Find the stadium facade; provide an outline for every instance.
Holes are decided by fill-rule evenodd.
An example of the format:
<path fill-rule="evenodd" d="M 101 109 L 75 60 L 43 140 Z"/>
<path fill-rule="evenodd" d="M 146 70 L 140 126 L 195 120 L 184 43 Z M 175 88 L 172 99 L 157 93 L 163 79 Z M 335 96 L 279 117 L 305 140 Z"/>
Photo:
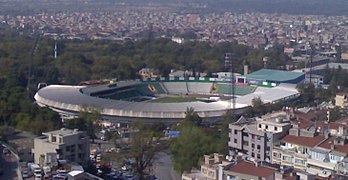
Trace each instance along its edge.
<path fill-rule="evenodd" d="M 298 97 L 299 93 L 296 89 L 296 84 L 304 79 L 303 73 L 291 73 L 284 71 L 272 70 L 274 74 L 270 74 L 265 70 L 259 70 L 265 75 L 262 77 L 256 72 L 244 77 L 247 81 L 243 83 L 236 83 L 235 88 L 235 109 L 231 104 L 231 83 L 217 78 L 197 77 L 171 77 L 145 78 L 141 80 L 125 81 L 107 84 L 84 86 L 50 85 L 39 90 L 34 97 L 38 105 L 47 107 L 59 113 L 64 118 L 73 118 L 77 116 L 83 107 L 93 107 L 99 109 L 103 119 L 113 120 L 119 122 L 127 122 L 138 119 L 148 122 L 174 122 L 185 117 L 185 114 L 188 108 L 193 108 L 203 120 L 212 121 L 218 121 L 228 110 L 238 114 L 243 113 L 247 107 L 251 105 L 252 99 L 256 97 L 260 97 L 264 103 L 273 103 Z M 284 81 L 274 81 L 281 76 Z"/>

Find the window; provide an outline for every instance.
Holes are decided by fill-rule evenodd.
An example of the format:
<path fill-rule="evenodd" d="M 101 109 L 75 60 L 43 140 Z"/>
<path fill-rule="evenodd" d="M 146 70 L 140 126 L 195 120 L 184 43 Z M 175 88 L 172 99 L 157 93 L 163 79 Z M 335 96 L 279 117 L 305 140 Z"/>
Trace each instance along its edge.
<path fill-rule="evenodd" d="M 262 126 L 263 125 L 259 124 L 259 128 L 262 128 Z"/>
<path fill-rule="evenodd" d="M 273 155 L 273 157 L 280 158 L 281 158 L 281 153 L 274 152 Z"/>
<path fill-rule="evenodd" d="M 335 155 L 330 154 L 330 160 L 333 161 L 339 161 L 343 159 L 343 157 Z"/>
<path fill-rule="evenodd" d="M 247 141 L 243 141 L 243 145 L 246 146 L 250 145 L 249 144 L 249 142 Z"/>
<path fill-rule="evenodd" d="M 323 161 L 325 158 L 325 154 L 320 153 L 312 151 L 311 152 L 311 158 L 316 160 Z"/>
<path fill-rule="evenodd" d="M 75 145 L 71 145 L 70 148 L 70 152 L 75 152 Z"/>
<path fill-rule="evenodd" d="M 277 131 L 278 129 L 278 127 L 274 127 L 274 130 Z"/>
<path fill-rule="evenodd" d="M 260 145 L 257 145 L 257 149 L 260 150 Z"/>
<path fill-rule="evenodd" d="M 251 147 L 252 145 L 252 149 L 253 148 L 256 146 L 252 143 Z"/>
<path fill-rule="evenodd" d="M 253 157 L 255 157 L 255 154 L 253 153 L 250 155 Z"/>
<path fill-rule="evenodd" d="M 261 140 L 261 136 L 257 136 L 257 140 Z"/>
<path fill-rule="evenodd" d="M 234 139 L 234 143 L 237 143 L 237 139 Z"/>
<path fill-rule="evenodd" d="M 257 154 L 257 159 L 260 159 L 260 154 Z"/>
<path fill-rule="evenodd" d="M 239 132 L 236 130 L 234 130 L 234 134 L 237 134 Z"/>
<path fill-rule="evenodd" d="M 268 125 L 266 125 L 265 128 L 268 129 Z"/>
<path fill-rule="evenodd" d="M 305 165 L 305 160 L 299 159 L 295 159 L 295 163 L 298 164 Z"/>
<path fill-rule="evenodd" d="M 282 160 L 289 162 L 292 162 L 292 157 L 287 156 L 283 156 Z"/>
<path fill-rule="evenodd" d="M 52 142 L 56 142 L 56 137 L 54 136 L 52 136 Z"/>
<path fill-rule="evenodd" d="M 251 138 L 254 139 L 255 137 L 255 135 L 251 135 Z"/>

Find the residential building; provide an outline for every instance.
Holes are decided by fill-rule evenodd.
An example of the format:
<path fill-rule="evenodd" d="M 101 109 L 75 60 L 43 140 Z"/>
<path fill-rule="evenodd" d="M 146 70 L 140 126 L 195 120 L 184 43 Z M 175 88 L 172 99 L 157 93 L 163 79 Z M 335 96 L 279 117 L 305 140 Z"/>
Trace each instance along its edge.
<path fill-rule="evenodd" d="M 341 108 L 343 108 L 347 105 L 348 99 L 348 97 L 346 93 L 337 93 L 335 99 L 335 105 Z"/>
<path fill-rule="evenodd" d="M 274 144 L 272 155 L 272 163 L 293 167 L 294 169 L 301 170 L 305 170 L 307 165 L 307 159 L 310 154 L 310 149 L 314 147 L 321 142 L 325 140 L 325 137 L 318 135 L 313 131 L 303 129 L 299 129 L 297 125 L 293 125 L 295 127 L 290 130 L 289 134 L 282 138 L 279 142 Z"/>
<path fill-rule="evenodd" d="M 277 142 L 283 137 L 288 134 L 288 131 L 291 127 L 290 120 L 290 116 L 285 112 L 278 112 L 274 113 L 265 115 L 260 118 L 252 119 L 247 119 L 242 117 L 236 122 L 229 125 L 229 153 L 231 156 L 235 156 L 239 154 L 244 154 L 248 159 L 253 160 L 271 162 L 271 152 L 273 147 L 273 143 Z"/>
<path fill-rule="evenodd" d="M 62 129 L 54 131 L 42 133 L 44 135 L 34 139 L 34 147 L 32 151 L 34 155 L 34 160 L 36 164 L 40 164 L 42 166 L 54 166 L 57 160 L 66 160 L 84 165 L 88 162 L 89 158 L 89 138 L 85 132 L 79 131 L 76 129 L 72 130 L 63 128 Z"/>
<path fill-rule="evenodd" d="M 159 71 L 154 69 L 148 68 L 141 68 L 143 69 L 139 70 L 139 74 L 141 78 L 155 78 L 160 76 Z"/>
<path fill-rule="evenodd" d="M 336 174 L 345 176 L 348 180 L 348 170 L 347 166 L 348 152 L 348 137 L 346 134 L 345 136 L 333 137 L 328 138 L 317 146 L 311 149 L 309 157 L 307 161 L 307 172 L 309 173 L 318 175 L 324 177 L 328 177 Z"/>
<path fill-rule="evenodd" d="M 244 180 L 249 179 L 260 180 L 258 179 L 267 180 L 273 180 L 275 179 L 275 175 L 278 169 L 272 167 L 261 165 L 257 163 L 248 161 L 242 161 L 235 163 L 224 168 L 224 179 L 229 180 Z"/>
<path fill-rule="evenodd" d="M 347 164 L 348 156 L 348 128 L 343 124 L 339 126 L 338 131 L 336 128 L 337 123 L 326 123 L 322 124 L 318 123 L 313 126 L 306 129 L 302 129 L 297 125 L 290 129 L 289 134 L 282 138 L 279 143 L 276 143 L 273 148 L 272 155 L 272 163 L 279 164 L 283 166 L 292 167 L 297 170 L 306 172 L 313 175 L 328 178 L 336 178 L 340 177 L 348 178 L 348 162 Z M 319 133 L 325 132 L 324 136 Z"/>
<path fill-rule="evenodd" d="M 224 160 L 222 155 L 215 153 L 212 156 L 204 155 L 204 161 L 201 166 L 200 171 L 198 170 L 191 171 L 190 173 L 184 173 L 182 176 L 182 180 L 245 180 L 249 179 L 260 180 L 295 180 L 301 178 L 301 180 L 314 180 L 315 175 L 311 175 L 304 172 L 297 172 L 293 171 L 293 168 L 276 165 L 264 162 L 249 161 L 241 158 L 243 156 L 237 156 L 236 159 L 231 159 L 231 156 L 225 156 L 228 161 Z"/>
<path fill-rule="evenodd" d="M 223 167 L 227 166 L 227 165 L 231 164 L 231 162 L 224 160 L 224 159 L 223 155 L 216 153 L 215 152 L 212 156 L 210 155 L 204 155 L 204 161 L 201 167 L 200 171 L 193 171 L 189 173 L 184 173 L 182 176 L 182 180 L 222 180 L 223 174 Z"/>

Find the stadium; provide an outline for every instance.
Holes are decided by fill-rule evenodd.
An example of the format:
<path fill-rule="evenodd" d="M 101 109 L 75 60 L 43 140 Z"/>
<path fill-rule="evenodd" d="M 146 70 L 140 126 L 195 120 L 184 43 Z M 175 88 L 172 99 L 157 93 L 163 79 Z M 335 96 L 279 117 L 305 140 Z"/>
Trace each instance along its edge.
<path fill-rule="evenodd" d="M 38 90 L 34 97 L 38 105 L 49 108 L 59 113 L 62 117 L 67 119 L 76 117 L 83 107 L 93 107 L 99 109 L 103 119 L 118 122 L 129 122 L 136 119 L 151 123 L 156 122 L 173 123 L 180 119 L 184 118 L 188 108 L 193 108 L 204 121 L 209 121 L 214 122 L 220 120 L 227 111 L 232 111 L 237 114 L 243 113 L 255 97 L 260 97 L 264 103 L 273 103 L 298 97 L 299 93 L 296 88 L 297 84 L 304 80 L 304 73 L 265 69 L 243 76 L 235 76 L 234 95 L 235 103 L 233 106 L 231 99 L 232 83 L 226 79 L 222 78 L 196 77 L 171 77 L 145 78 L 140 80 L 122 81 L 112 83 L 84 86 L 54 85 L 47 86 Z"/>

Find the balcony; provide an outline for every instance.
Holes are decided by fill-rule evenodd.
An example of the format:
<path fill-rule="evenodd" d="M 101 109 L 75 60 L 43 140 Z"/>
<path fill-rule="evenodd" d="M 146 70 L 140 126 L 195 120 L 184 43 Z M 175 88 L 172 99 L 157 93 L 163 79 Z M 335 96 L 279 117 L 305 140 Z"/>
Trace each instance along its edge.
<path fill-rule="evenodd" d="M 300 164 L 295 163 L 294 166 L 295 169 L 304 170 L 306 169 L 306 165 Z"/>
<path fill-rule="evenodd" d="M 273 156 L 272 158 L 272 162 L 275 163 L 279 163 L 280 165 L 281 161 L 281 158 Z"/>
<path fill-rule="evenodd" d="M 335 170 L 336 165 L 337 165 L 336 163 L 324 162 L 322 161 L 309 158 L 307 160 L 307 164 L 310 165 L 316 166 L 319 167 L 326 169 L 333 170 Z"/>

